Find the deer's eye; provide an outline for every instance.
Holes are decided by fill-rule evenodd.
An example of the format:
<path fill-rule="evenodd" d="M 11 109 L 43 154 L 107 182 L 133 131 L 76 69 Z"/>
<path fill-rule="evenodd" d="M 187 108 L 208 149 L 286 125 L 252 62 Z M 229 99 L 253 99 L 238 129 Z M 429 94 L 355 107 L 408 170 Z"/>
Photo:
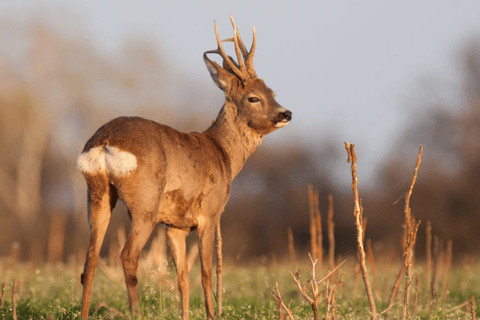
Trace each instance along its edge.
<path fill-rule="evenodd" d="M 255 103 L 260 101 L 260 99 L 256 97 L 249 97 L 248 100 L 250 103 Z"/>

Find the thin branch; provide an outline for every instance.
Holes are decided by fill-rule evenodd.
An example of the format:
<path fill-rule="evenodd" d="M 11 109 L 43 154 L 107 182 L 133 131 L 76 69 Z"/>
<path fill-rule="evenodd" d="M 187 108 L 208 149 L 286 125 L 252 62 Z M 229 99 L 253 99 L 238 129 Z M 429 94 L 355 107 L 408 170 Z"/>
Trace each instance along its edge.
<path fill-rule="evenodd" d="M 272 294 L 279 305 L 279 318 L 282 319 L 283 317 L 283 313 L 281 312 L 282 308 L 284 309 L 288 316 L 291 320 L 295 320 L 291 311 L 284 303 L 279 290 L 278 287 L 278 282 L 276 282 L 276 287 L 275 285 L 276 293 L 272 290 L 273 289 L 268 288 Z"/>
<path fill-rule="evenodd" d="M 349 259 L 346 259 L 343 261 L 338 265 L 331 271 L 330 270 L 329 274 L 317 282 L 318 283 L 320 283 L 324 281 L 332 276 L 334 272 L 335 272 Z"/>
<path fill-rule="evenodd" d="M 298 271 L 294 273 L 290 272 L 300 292 L 306 301 L 307 301 L 312 307 L 314 303 L 314 299 L 310 298 L 306 291 L 306 289 L 304 285 L 303 287 L 300 281 L 300 274 L 299 269 Z"/>
<path fill-rule="evenodd" d="M 372 291 L 365 260 L 366 257 L 363 242 L 364 237 L 363 224 L 363 209 L 361 206 L 357 188 L 358 180 L 356 171 L 357 159 L 354 148 L 354 144 L 347 143 L 346 141 L 345 145 L 348 155 L 348 163 L 351 163 L 352 181 L 352 189 L 354 196 L 355 207 L 354 208 L 355 223 L 357 230 L 357 239 L 358 251 L 360 258 L 360 265 L 367 295 L 369 303 L 372 320 L 377 319 L 377 311 L 374 298 Z"/>

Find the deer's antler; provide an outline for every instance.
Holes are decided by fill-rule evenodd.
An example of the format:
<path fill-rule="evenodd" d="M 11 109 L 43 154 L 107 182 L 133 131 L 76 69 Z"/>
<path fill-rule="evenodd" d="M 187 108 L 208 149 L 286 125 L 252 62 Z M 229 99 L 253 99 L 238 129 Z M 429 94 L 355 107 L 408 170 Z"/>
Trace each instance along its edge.
<path fill-rule="evenodd" d="M 238 59 L 240 61 L 239 51 L 240 49 L 245 63 L 246 71 L 251 78 L 256 78 L 257 76 L 253 66 L 253 58 L 255 53 L 256 43 L 256 33 L 254 25 L 253 28 L 253 38 L 252 45 L 250 51 L 247 51 L 245 46 L 238 32 L 236 25 L 234 21 L 233 16 L 230 15 L 232 24 L 234 28 L 236 42 L 235 40 L 235 47 Z M 233 39 L 229 39 L 230 41 Z"/>
<path fill-rule="evenodd" d="M 214 22 L 217 41 L 218 47 L 216 50 L 211 50 L 204 53 L 215 53 L 221 55 L 224 61 L 237 77 L 244 81 L 249 78 L 256 78 L 257 76 L 253 66 L 253 59 L 255 51 L 256 45 L 256 34 L 254 26 L 253 29 L 253 42 L 250 51 L 247 51 L 243 42 L 238 32 L 238 30 L 232 15 L 231 18 L 232 25 L 234 29 L 234 37 L 223 41 L 233 41 L 235 46 L 236 55 L 237 55 L 238 64 L 230 57 L 226 53 L 222 45 L 222 41 L 220 38 L 216 22 Z"/>

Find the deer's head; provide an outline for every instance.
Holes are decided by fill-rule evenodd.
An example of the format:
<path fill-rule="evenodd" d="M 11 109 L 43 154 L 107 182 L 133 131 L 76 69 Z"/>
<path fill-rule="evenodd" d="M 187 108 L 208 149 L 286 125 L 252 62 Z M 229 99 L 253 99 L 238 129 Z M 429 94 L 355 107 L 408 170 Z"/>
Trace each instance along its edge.
<path fill-rule="evenodd" d="M 208 69 L 215 83 L 220 89 L 224 91 L 226 99 L 226 104 L 230 103 L 235 109 L 236 121 L 244 124 L 262 136 L 288 124 L 292 117 L 292 113 L 288 110 L 284 108 L 276 101 L 274 92 L 265 84 L 263 80 L 258 78 L 253 66 L 253 57 L 255 52 L 256 42 L 255 28 L 253 28 L 253 42 L 250 51 L 247 51 L 241 39 L 232 16 L 231 19 L 234 30 L 234 37 L 223 41 L 232 41 L 234 42 L 238 63 L 231 57 L 226 54 L 223 48 L 218 32 L 216 22 L 215 29 L 218 46 L 216 50 L 208 51 L 204 53 L 204 59 Z M 208 53 L 216 53 L 221 55 L 223 59 L 223 67 L 206 57 Z"/>

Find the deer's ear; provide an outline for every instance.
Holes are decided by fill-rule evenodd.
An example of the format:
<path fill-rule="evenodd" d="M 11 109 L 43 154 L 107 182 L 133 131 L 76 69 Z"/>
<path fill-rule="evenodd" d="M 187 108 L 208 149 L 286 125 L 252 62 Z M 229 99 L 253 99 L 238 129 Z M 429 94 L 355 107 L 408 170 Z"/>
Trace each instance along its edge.
<path fill-rule="evenodd" d="M 231 85 L 233 81 L 238 81 L 238 79 L 233 75 L 225 69 L 218 65 L 216 62 L 212 61 L 204 54 L 204 60 L 214 82 L 221 90 L 226 91 Z"/>

